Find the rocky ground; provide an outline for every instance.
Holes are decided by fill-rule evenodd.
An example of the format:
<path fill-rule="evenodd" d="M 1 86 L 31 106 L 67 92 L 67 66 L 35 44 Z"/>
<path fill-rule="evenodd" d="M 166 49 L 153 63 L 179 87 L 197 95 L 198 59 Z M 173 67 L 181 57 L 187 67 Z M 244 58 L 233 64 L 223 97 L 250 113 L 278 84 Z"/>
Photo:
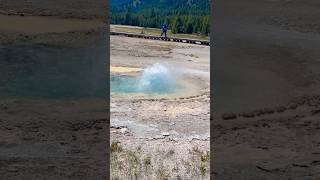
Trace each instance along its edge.
<path fill-rule="evenodd" d="M 169 68 L 177 82 L 185 85 L 185 88 L 174 93 L 164 94 L 146 94 L 124 93 L 111 92 L 111 141 L 120 145 L 124 150 L 120 152 L 115 151 L 111 154 L 112 158 L 111 166 L 112 178 L 125 178 L 125 175 L 132 176 L 137 175 L 139 179 L 153 179 L 157 178 L 182 179 L 209 179 L 209 149 L 210 131 L 209 127 L 210 105 L 210 82 L 209 73 L 210 69 L 209 52 L 210 47 L 197 45 L 131 38 L 118 36 L 111 36 L 111 65 L 117 67 L 124 67 L 145 69 L 157 63 L 163 64 Z M 126 163 L 128 154 L 133 154 L 138 159 L 135 164 Z M 148 164 L 143 163 L 146 158 L 150 160 L 151 168 L 145 169 Z M 131 164 L 128 168 L 120 169 L 118 164 Z M 119 74 L 119 71 L 115 68 L 111 68 L 111 74 Z M 135 167 L 141 167 L 141 169 L 136 171 L 129 171 L 135 169 Z M 134 72 L 135 75 L 143 72 Z M 125 74 L 123 69 L 120 74 Z"/>
<path fill-rule="evenodd" d="M 96 12 L 103 7 L 91 1 L 33 1 L 0 1 L 0 8 L 0 91 L 0 133 L 1 137 L 0 146 L 0 167 L 1 179 L 98 179 L 107 179 L 107 155 L 106 142 L 108 142 L 107 114 L 108 110 L 105 98 L 106 91 L 106 61 L 107 61 L 105 28 L 103 12 Z"/>
<path fill-rule="evenodd" d="M 215 45 L 213 51 L 213 65 L 212 73 L 214 85 L 213 98 L 214 96 L 211 129 L 212 146 L 214 157 L 211 170 L 215 179 L 320 179 L 319 152 L 320 145 L 319 138 L 319 109 L 320 105 L 319 98 L 319 84 L 320 56 L 318 48 L 320 42 L 319 29 L 319 15 L 316 10 L 320 2 L 313 0 L 302 1 L 298 0 L 277 0 L 273 1 L 263 0 L 256 1 L 250 0 L 241 1 L 229 0 L 216 2 L 215 6 L 214 39 Z"/>

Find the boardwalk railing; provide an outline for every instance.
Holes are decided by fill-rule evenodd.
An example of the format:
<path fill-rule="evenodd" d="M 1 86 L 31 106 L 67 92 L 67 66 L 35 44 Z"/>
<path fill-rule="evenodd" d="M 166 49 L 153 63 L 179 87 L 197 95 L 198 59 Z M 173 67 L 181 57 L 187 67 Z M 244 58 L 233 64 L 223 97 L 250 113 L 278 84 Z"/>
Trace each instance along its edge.
<path fill-rule="evenodd" d="M 130 37 L 142 38 L 147 39 L 159 40 L 166 41 L 170 41 L 186 43 L 197 44 L 201 45 L 205 45 L 210 46 L 210 41 L 194 39 L 183 38 L 169 37 L 164 37 L 156 36 L 141 34 L 130 33 L 120 32 L 110 32 L 111 35 L 120 35 Z"/>

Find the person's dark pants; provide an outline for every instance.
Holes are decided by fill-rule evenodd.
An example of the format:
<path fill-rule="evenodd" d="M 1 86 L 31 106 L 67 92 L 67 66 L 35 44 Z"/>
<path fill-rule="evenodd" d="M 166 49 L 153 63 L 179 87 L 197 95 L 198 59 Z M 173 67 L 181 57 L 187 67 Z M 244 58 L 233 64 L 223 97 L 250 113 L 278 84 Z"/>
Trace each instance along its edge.
<path fill-rule="evenodd" d="M 161 35 L 161 37 L 164 33 L 166 38 L 167 36 L 167 31 L 162 31 Z"/>

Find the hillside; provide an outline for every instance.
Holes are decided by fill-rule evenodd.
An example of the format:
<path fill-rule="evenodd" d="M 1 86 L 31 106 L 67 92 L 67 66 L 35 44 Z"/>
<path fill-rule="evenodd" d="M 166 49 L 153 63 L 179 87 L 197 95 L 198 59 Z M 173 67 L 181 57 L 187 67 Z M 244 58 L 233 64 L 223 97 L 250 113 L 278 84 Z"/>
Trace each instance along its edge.
<path fill-rule="evenodd" d="M 164 22 L 168 23 L 169 27 L 173 33 L 186 33 L 193 34 L 191 33 L 203 34 L 208 35 L 210 28 L 210 0 L 142 0 L 120 0 L 122 1 L 111 0 L 111 23 L 113 24 L 132 25 L 136 26 L 156 28 L 160 28 Z"/>

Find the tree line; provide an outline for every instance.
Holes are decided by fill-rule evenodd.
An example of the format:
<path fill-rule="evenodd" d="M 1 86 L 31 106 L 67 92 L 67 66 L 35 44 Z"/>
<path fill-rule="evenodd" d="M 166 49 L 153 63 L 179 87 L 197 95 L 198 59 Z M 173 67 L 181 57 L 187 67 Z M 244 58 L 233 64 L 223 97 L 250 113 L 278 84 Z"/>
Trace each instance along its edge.
<path fill-rule="evenodd" d="M 153 0 L 147 1 L 142 1 L 126 4 L 122 8 L 118 8 L 122 6 L 111 7 L 110 19 L 112 24 L 116 24 L 137 26 L 155 28 L 161 28 L 162 24 L 167 23 L 172 33 L 182 33 L 191 34 L 193 33 L 205 35 L 209 35 L 210 31 L 210 1 L 206 0 L 159 0 L 161 1 Z"/>

